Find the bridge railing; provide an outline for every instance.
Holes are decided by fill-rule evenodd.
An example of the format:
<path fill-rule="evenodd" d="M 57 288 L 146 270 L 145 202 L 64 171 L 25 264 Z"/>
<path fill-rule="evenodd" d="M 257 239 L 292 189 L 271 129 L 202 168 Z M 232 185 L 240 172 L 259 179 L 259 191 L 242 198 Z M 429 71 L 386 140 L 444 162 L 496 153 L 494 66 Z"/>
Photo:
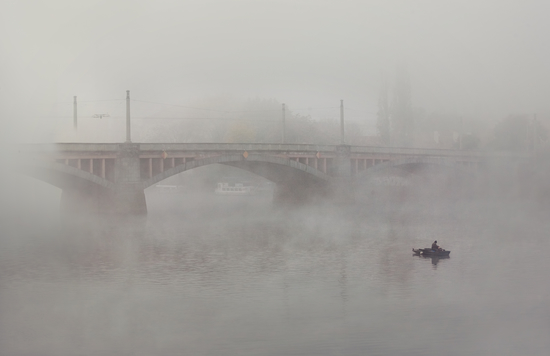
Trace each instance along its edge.
<path fill-rule="evenodd" d="M 289 144 L 265 143 L 135 143 L 142 152 L 175 151 L 237 151 L 306 152 L 334 153 L 339 145 Z M 462 157 L 527 158 L 532 157 L 532 153 L 521 152 L 476 151 L 443 149 L 363 146 L 350 146 L 350 154 L 369 154 L 392 155 L 417 156 Z M 46 144 L 25 144 L 17 145 L 17 150 L 21 153 L 47 153 L 88 152 L 117 152 L 122 144 L 112 143 L 50 143 Z"/>

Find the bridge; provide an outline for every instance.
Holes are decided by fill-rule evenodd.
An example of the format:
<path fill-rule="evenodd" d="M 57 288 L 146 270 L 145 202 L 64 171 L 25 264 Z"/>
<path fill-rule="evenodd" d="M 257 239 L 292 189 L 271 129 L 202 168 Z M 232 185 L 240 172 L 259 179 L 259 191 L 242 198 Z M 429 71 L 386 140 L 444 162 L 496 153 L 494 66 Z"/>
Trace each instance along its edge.
<path fill-rule="evenodd" d="M 178 173 L 211 164 L 222 164 L 236 167 L 256 174 L 276 183 L 274 200 L 283 200 L 303 201 L 312 196 L 327 196 L 338 201 L 353 201 L 353 183 L 365 178 L 371 173 L 392 167 L 413 167 L 421 165 L 439 165 L 477 169 L 490 159 L 521 159 L 523 155 L 504 154 L 457 150 L 354 146 L 344 145 L 209 143 L 78 143 L 30 144 L 18 146 L 18 169 L 28 175 L 51 184 L 62 189 L 61 209 L 67 211 L 118 213 L 147 213 L 144 189 Z"/>

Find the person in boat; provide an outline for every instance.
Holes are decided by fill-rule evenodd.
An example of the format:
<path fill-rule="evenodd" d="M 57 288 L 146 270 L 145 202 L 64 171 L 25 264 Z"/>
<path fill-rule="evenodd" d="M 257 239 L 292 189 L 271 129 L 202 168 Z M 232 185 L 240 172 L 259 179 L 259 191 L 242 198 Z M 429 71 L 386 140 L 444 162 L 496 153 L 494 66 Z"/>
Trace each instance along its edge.
<path fill-rule="evenodd" d="M 441 249 L 437 244 L 437 240 L 435 240 L 431 247 L 432 250 L 435 251 L 440 251 Z"/>

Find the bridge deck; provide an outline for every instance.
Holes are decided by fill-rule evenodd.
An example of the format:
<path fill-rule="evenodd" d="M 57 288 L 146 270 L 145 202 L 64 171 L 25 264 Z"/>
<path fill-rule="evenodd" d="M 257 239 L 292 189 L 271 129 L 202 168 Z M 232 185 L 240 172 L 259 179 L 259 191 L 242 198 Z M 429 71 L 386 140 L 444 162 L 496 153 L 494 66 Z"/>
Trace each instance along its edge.
<path fill-rule="evenodd" d="M 334 155 L 338 145 L 287 144 L 253 143 L 138 143 L 140 152 L 146 155 L 161 152 L 226 152 L 231 153 L 248 151 L 271 153 L 282 153 L 287 152 L 302 153 L 310 155 L 318 152 L 325 155 Z M 532 156 L 528 153 L 475 151 L 443 149 L 363 146 L 349 146 L 352 156 L 378 155 L 418 156 L 441 157 L 486 158 L 490 157 L 495 158 L 527 158 Z M 113 143 L 54 143 L 52 144 L 23 144 L 17 146 L 19 153 L 27 153 L 52 155 L 85 155 L 98 156 L 105 155 L 110 157 L 117 153 L 121 144 Z"/>

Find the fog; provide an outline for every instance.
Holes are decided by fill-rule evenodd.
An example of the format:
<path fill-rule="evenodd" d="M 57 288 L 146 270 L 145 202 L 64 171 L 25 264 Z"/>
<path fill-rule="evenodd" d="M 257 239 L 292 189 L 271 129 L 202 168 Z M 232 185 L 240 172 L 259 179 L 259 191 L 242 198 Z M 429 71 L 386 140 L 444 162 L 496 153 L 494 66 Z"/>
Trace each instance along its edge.
<path fill-rule="evenodd" d="M 550 285 L 546 278 L 550 200 L 550 64 L 548 4 L 542 1 L 311 1 L 263 0 L 141 1 L 3 1 L 0 5 L 0 158 L 3 163 L 0 191 L 0 355 L 337 355 L 548 355 Z M 287 166 L 315 168 L 315 179 L 329 176 L 331 183 L 314 181 L 311 176 L 284 177 L 283 167 L 210 164 L 183 171 L 145 188 L 147 215 L 63 211 L 63 190 L 21 173 L 28 163 L 41 161 L 19 144 L 58 143 L 124 143 L 127 89 L 131 94 L 132 142 L 172 144 L 256 144 L 285 142 L 308 152 L 310 158 L 291 156 L 295 151 L 267 153 L 293 161 Z M 371 159 L 353 150 L 350 180 L 341 180 L 336 165 L 322 171 L 323 147 L 335 149 L 340 143 L 341 99 L 344 107 L 346 145 L 391 153 Z M 177 168 L 178 151 L 165 148 L 138 160 L 138 177 L 153 180 L 157 167 Z M 421 160 L 393 166 L 390 161 L 401 150 L 440 157 L 444 164 Z M 411 248 L 428 248 L 434 240 L 451 252 L 450 258 L 412 256 Z M 255 194 L 236 196 L 218 194 L 222 183 L 249 185 Z M 86 157 L 90 173 L 106 181 L 105 157 L 103 163 Z M 80 158 L 61 157 L 68 169 L 81 168 Z M 73 98 L 77 96 L 78 130 L 73 127 Z"/>
<path fill-rule="evenodd" d="M 86 2 L 54 1 L 47 2 L 7 1 L 2 4 L 2 123 L 11 129 L 9 137 L 28 139 L 30 125 L 36 140 L 52 140 L 53 126 L 64 124 L 51 115 L 57 103 L 70 102 L 76 94 L 82 101 L 124 99 L 126 89 L 137 99 L 184 105 L 206 96 L 228 94 L 238 97 L 274 98 L 295 108 L 337 107 L 340 99 L 346 99 L 346 106 L 358 110 L 349 114 L 367 122 L 374 128 L 381 71 L 392 73 L 396 65 L 406 65 L 413 84 L 413 105 L 427 110 L 474 117 L 479 120 L 496 120 L 508 114 L 546 112 L 550 78 L 546 38 L 550 26 L 544 17 L 548 7 L 544 2 L 482 1 L 443 2 L 439 1 L 338 1 L 164 1 L 160 3 L 146 1 Z M 70 105 L 65 115 L 69 127 L 72 113 Z M 50 136 L 43 137 L 45 128 Z"/>

